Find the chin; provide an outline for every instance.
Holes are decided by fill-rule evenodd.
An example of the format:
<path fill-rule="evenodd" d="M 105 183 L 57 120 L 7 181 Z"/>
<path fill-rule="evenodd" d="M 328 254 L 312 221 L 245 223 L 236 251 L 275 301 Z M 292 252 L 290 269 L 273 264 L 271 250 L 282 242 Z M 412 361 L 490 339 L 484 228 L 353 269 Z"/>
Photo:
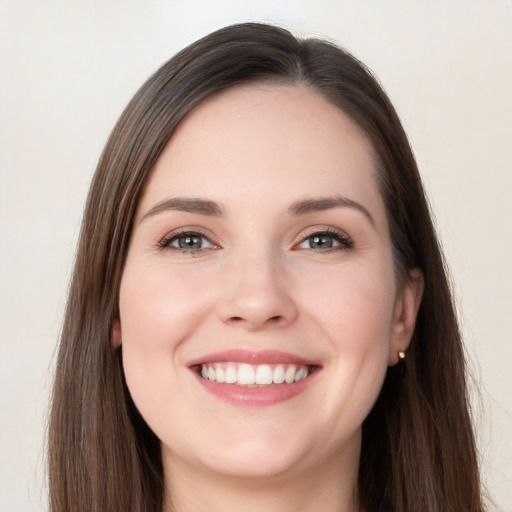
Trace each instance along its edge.
<path fill-rule="evenodd" d="M 268 424 L 257 427 L 238 424 L 233 425 L 222 434 L 212 425 L 211 435 L 204 436 L 193 443 L 178 448 L 179 453 L 168 446 L 168 461 L 171 465 L 176 460 L 172 454 L 177 455 L 184 461 L 198 470 L 232 478 L 250 479 L 262 479 L 294 473 L 304 465 L 307 453 L 315 450 L 303 435 L 291 436 L 289 429 L 285 429 L 282 425 L 272 427 Z M 162 450 L 166 451 L 165 443 Z M 164 452 L 164 461 L 167 456 Z"/>
<path fill-rule="evenodd" d="M 304 453 L 284 453 L 264 447 L 260 449 L 255 446 L 253 448 L 239 451 L 232 451 L 222 454 L 222 456 L 216 455 L 211 459 L 204 461 L 211 471 L 231 478 L 246 479 L 260 479 L 274 478 L 294 473 L 299 470 L 304 459 Z"/>

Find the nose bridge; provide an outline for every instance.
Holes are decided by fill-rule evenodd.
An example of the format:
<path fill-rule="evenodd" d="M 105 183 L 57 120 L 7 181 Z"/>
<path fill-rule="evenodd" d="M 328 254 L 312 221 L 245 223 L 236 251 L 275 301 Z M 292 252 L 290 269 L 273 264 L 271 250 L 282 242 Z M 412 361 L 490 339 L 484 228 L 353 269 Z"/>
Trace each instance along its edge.
<path fill-rule="evenodd" d="M 285 266 L 278 252 L 269 244 L 257 247 L 250 243 L 238 247 L 231 256 L 227 273 L 227 281 L 221 308 L 221 314 L 223 321 L 234 323 L 242 323 L 251 329 L 257 329 L 268 324 L 283 326 L 291 322 L 296 318 L 297 310 L 289 287 Z"/>

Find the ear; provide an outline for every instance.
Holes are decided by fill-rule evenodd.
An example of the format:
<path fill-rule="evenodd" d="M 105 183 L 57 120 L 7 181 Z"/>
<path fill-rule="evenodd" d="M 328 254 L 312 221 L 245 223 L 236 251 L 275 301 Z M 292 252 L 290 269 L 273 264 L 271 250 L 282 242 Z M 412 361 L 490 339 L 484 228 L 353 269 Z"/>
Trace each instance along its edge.
<path fill-rule="evenodd" d="M 402 289 L 398 292 L 395 307 L 391 336 L 389 360 L 389 366 L 395 365 L 399 360 L 398 353 L 406 351 L 410 343 L 414 331 L 416 320 L 424 289 L 424 278 L 422 273 L 419 269 L 415 268 L 410 271 L 406 281 Z"/>
<path fill-rule="evenodd" d="M 112 342 L 115 349 L 119 348 L 121 345 L 121 328 L 120 321 L 118 318 L 114 320 L 112 328 Z"/>

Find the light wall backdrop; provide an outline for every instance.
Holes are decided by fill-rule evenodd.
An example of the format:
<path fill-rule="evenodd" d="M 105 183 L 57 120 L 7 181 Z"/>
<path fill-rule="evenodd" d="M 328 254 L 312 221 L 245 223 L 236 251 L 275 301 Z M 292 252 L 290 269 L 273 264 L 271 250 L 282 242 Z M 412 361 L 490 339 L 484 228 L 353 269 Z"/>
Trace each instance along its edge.
<path fill-rule="evenodd" d="M 188 43 L 219 27 L 239 21 L 268 21 L 281 24 L 299 35 L 323 35 L 345 46 L 374 70 L 397 108 L 411 140 L 425 182 L 453 278 L 467 349 L 474 375 L 474 406 L 484 478 L 495 503 L 490 510 L 512 511 L 512 235 L 512 0 L 386 0 L 203 0 L 91 0 L 84 2 L 65 0 L 0 0 L 0 510 L 7 512 L 45 511 L 45 422 L 56 348 L 84 200 L 97 159 L 117 116 L 141 83 L 163 62 Z"/>

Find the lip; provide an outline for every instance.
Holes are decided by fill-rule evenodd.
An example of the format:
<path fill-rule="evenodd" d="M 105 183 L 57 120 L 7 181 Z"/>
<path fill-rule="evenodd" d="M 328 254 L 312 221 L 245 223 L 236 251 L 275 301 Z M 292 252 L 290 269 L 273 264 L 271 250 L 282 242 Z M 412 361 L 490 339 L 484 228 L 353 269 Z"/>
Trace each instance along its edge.
<path fill-rule="evenodd" d="M 251 364 L 255 365 L 262 364 L 277 364 L 281 363 L 288 364 L 295 364 L 309 366 L 319 366 L 319 362 L 309 359 L 304 358 L 294 354 L 286 352 L 274 350 L 264 350 L 256 351 L 241 349 L 231 349 L 209 354 L 188 362 L 187 366 L 191 367 L 203 364 L 218 362 L 230 362 Z"/>
<path fill-rule="evenodd" d="M 187 365 L 203 389 L 222 401 L 238 406 L 267 406 L 284 402 L 302 393 L 313 384 L 317 377 L 321 368 L 318 362 L 285 352 L 273 350 L 267 350 L 255 351 L 239 349 L 231 349 L 206 355 L 191 361 Z M 261 364 L 279 364 L 277 363 L 303 365 L 316 367 L 314 371 L 305 379 L 289 384 L 277 384 L 261 387 L 244 387 L 212 381 L 203 378 L 196 369 L 201 365 L 216 362 L 226 362 L 243 363 L 256 365 Z"/>

